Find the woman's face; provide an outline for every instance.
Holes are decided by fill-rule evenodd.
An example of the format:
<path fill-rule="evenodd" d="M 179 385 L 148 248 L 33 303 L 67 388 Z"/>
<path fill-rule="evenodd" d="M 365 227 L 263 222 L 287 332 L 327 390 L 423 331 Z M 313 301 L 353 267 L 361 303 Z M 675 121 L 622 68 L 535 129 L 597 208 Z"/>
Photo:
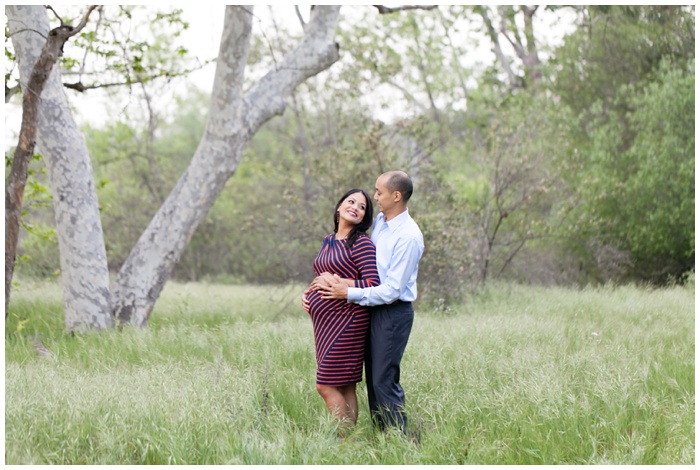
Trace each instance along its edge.
<path fill-rule="evenodd" d="M 340 220 L 344 220 L 353 225 L 357 225 L 362 222 L 366 211 L 368 202 L 362 193 L 358 192 L 350 195 L 341 203 L 338 209 Z"/>

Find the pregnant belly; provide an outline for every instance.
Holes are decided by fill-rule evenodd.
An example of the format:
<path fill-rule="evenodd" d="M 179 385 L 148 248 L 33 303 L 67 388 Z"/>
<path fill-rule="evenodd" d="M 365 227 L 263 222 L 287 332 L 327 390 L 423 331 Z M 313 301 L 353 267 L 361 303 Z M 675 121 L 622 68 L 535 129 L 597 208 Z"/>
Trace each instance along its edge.
<path fill-rule="evenodd" d="M 310 304 L 310 313 L 312 317 L 324 312 L 334 311 L 339 313 L 343 311 L 348 311 L 351 305 L 347 303 L 347 301 L 343 299 L 322 299 L 320 293 L 317 291 L 310 291 L 306 298 Z"/>

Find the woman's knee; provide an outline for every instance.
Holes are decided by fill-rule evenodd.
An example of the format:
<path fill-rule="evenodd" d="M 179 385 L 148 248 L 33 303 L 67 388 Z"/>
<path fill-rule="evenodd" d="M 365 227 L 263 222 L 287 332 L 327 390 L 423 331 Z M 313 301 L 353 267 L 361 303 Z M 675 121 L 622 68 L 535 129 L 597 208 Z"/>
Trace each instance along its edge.
<path fill-rule="evenodd" d="M 318 393 L 324 398 L 325 398 L 337 391 L 335 387 L 331 387 L 326 385 L 316 384 L 316 388 Z"/>

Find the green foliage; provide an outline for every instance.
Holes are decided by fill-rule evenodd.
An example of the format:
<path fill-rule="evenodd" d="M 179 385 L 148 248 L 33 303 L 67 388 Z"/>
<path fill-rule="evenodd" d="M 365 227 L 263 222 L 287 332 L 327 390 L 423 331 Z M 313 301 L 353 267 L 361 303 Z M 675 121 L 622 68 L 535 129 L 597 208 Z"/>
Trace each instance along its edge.
<path fill-rule="evenodd" d="M 649 83 L 622 88 L 618 102 L 629 109 L 626 113 L 609 112 L 594 125 L 588 162 L 584 182 L 580 189 L 587 204 L 585 209 L 589 230 L 599 230 L 601 238 L 632 255 L 632 272 L 638 277 L 658 282 L 666 282 L 668 276 L 678 277 L 694 266 L 694 185 L 695 156 L 694 90 L 694 61 L 687 65 L 674 65 L 670 62 L 663 62 L 658 72 Z"/>
<path fill-rule="evenodd" d="M 523 268 L 515 266 L 514 260 L 528 252 L 530 260 L 543 258 L 542 254 L 564 249 L 558 227 L 566 217 L 572 203 L 569 190 L 563 183 L 562 175 L 571 169 L 567 158 L 571 151 L 567 136 L 568 124 L 572 119 L 567 109 L 556 105 L 542 95 L 519 94 L 508 97 L 505 104 L 496 109 L 488 97 L 475 98 L 469 116 L 454 115 L 453 122 L 469 122 L 469 129 L 457 127 L 441 149 L 435 152 L 431 167 L 422 169 L 420 186 L 427 198 L 416 198 L 416 218 L 423 224 L 430 247 L 421 263 L 421 283 L 431 298 L 447 301 L 458 299 L 461 293 L 492 278 L 503 277 L 528 282 L 551 282 L 551 278 L 571 279 L 561 273 L 568 268 L 536 262 Z"/>
<path fill-rule="evenodd" d="M 467 211 L 461 210 L 460 201 L 454 188 L 434 167 L 423 170 L 420 176 L 420 191 L 412 201 L 410 209 L 411 213 L 423 232 L 425 249 L 419 268 L 419 277 L 418 284 L 421 294 L 421 301 L 438 310 L 449 309 L 451 304 L 462 297 L 476 282 L 475 267 L 476 261 L 472 255 L 474 251 L 473 244 L 476 237 L 475 230 L 469 220 Z"/>
<path fill-rule="evenodd" d="M 636 137 L 628 151 L 629 161 L 634 162 L 634 170 L 625 182 L 621 198 L 625 201 L 623 209 L 629 213 L 630 225 L 627 232 L 631 250 L 638 259 L 645 257 L 654 263 L 660 257 L 668 257 L 681 263 L 680 269 L 682 273 L 692 265 L 694 256 L 694 220 L 690 215 L 694 213 L 695 203 L 695 157 L 695 119 L 688 119 L 695 113 L 695 63 L 693 61 L 683 68 L 675 68 L 664 62 L 656 80 L 636 93 L 631 103 L 634 109 L 629 118 Z M 647 217 L 638 217 L 642 211 L 647 212 Z"/>
<path fill-rule="evenodd" d="M 350 85 L 350 96 L 359 98 L 365 93 L 372 92 L 375 107 L 390 108 L 400 108 L 405 117 L 414 117 L 430 113 L 431 118 L 439 120 L 444 113 L 449 113 L 454 109 L 465 110 L 468 100 L 466 84 L 475 75 L 470 69 L 463 66 L 460 59 L 468 55 L 479 40 L 473 32 L 476 28 L 473 19 L 461 5 L 424 11 L 404 11 L 389 15 L 378 15 L 374 9 L 362 10 L 361 17 L 356 20 L 339 23 L 339 31 L 343 46 L 353 60 L 339 64 L 338 79 L 332 86 L 338 89 Z M 381 89 L 389 90 L 394 93 L 375 93 Z M 402 98 L 396 100 L 397 92 Z"/>
<path fill-rule="evenodd" d="M 245 152 L 237 171 L 194 235 L 174 273 L 176 279 L 198 280 L 203 278 L 255 282 L 284 282 L 290 279 L 309 282 L 313 276 L 311 266 L 322 238 L 332 230 L 332 210 L 337 198 L 349 187 L 362 187 L 371 193 L 376 176 L 385 168 L 392 168 L 393 157 L 385 138 L 390 131 L 349 106 L 335 107 L 342 99 L 319 103 L 329 107 L 318 114 L 300 113 L 298 122 L 291 109 L 284 117 L 272 121 L 256 135 Z M 131 123 L 119 121 L 104 129 L 86 129 L 86 137 L 94 163 L 96 179 L 107 183 L 98 185 L 98 197 L 100 202 L 110 269 L 117 270 L 168 192 L 178 179 L 194 153 L 203 133 L 208 99 L 199 91 L 178 100 L 174 117 L 161 124 L 152 145 L 147 134 Z"/>
<path fill-rule="evenodd" d="M 174 272 L 175 279 L 262 283 L 309 282 L 320 239 L 332 230 L 332 208 L 341 193 L 354 186 L 372 191 L 377 175 L 392 168 L 406 169 L 414 178 L 417 189 L 410 208 L 426 238 L 426 252 L 419 269 L 421 297 L 442 311 L 478 284 L 500 277 L 524 282 L 556 284 L 606 281 L 626 272 L 632 280 L 664 280 L 693 268 L 694 148 L 694 58 L 694 7 L 660 6 L 580 6 L 578 27 L 540 68 L 550 88 L 511 89 L 498 66 L 468 61 L 478 40 L 487 40 L 477 6 L 454 6 L 380 16 L 372 6 L 349 10 L 337 33 L 345 57 L 322 75 L 308 80 L 289 98 L 286 113 L 268 123 L 250 143 L 235 174 L 195 234 Z M 126 111 L 103 129 L 87 128 L 85 134 L 93 161 L 110 269 L 117 271 L 140 235 L 189 162 L 203 134 L 210 97 L 191 86 L 187 95 L 146 117 Z M 160 25 L 148 36 L 140 35 L 145 10 L 125 7 L 104 11 L 99 28 L 86 31 L 78 43 L 109 70 L 130 82 L 149 80 L 148 70 L 166 74 L 188 67 L 176 57 L 185 53 L 186 45 L 177 43 L 178 33 L 187 26 L 177 12 L 147 17 Z M 299 31 L 275 25 L 275 29 L 253 39 L 245 83 L 259 77 L 299 40 Z M 31 183 L 28 188 L 37 204 L 27 212 L 27 226 L 51 227 L 50 193 Z M 48 260 L 56 244 L 37 235 L 26 243 Z M 104 36 L 104 27 L 116 28 L 115 12 L 129 20 L 121 26 L 133 34 Z M 504 9 L 508 28 L 515 27 L 516 10 Z M 43 264 L 26 272 L 53 272 Z M 389 109 L 395 117 L 383 120 L 376 117 Z M 545 42 L 544 31 L 536 30 L 538 42 Z M 570 6 L 536 10 L 540 14 Z M 73 67 L 83 67 L 75 53 Z"/>
<path fill-rule="evenodd" d="M 593 259 L 598 279 L 623 278 L 667 282 L 669 276 L 677 277 L 694 266 L 694 177 L 694 7 L 674 6 L 603 6 L 584 7 L 581 25 L 555 52 L 553 89 L 576 114 L 576 124 L 571 127 L 570 138 L 575 148 L 571 164 L 578 170 L 567 175 L 568 184 L 577 190 L 578 204 L 569 232 L 589 254 L 579 251 L 584 265 Z"/>
<path fill-rule="evenodd" d="M 166 12 L 157 11 L 145 6 L 122 6 L 100 6 L 93 12 L 85 29 L 65 44 L 63 54 L 59 59 L 62 70 L 72 72 L 63 80 L 79 91 L 97 87 L 143 83 L 159 78 L 171 78 L 186 75 L 208 63 L 211 59 L 200 61 L 190 56 L 184 44 L 178 44 L 178 38 L 190 25 L 182 17 L 182 10 L 176 9 Z M 86 7 L 64 6 L 55 9 L 68 23 L 77 24 L 85 13 Z M 18 71 L 13 67 L 5 76 L 6 88 L 19 84 Z M 6 40 L 5 55 L 9 65 L 16 62 L 11 42 Z M 50 14 L 51 27 L 58 27 L 58 20 Z M 10 36 L 6 25 L 6 39 Z"/>
<path fill-rule="evenodd" d="M 193 60 L 182 53 L 184 46 L 175 42 L 183 30 L 190 26 L 181 16 L 183 10 L 176 9 L 167 13 L 149 10 L 142 6 L 119 6 L 117 7 L 101 7 L 99 20 L 95 22 L 93 28 L 82 33 L 76 39 L 73 45 L 67 48 L 66 54 L 62 59 L 62 65 L 68 69 L 88 66 L 99 71 L 105 76 L 110 76 L 111 80 L 127 84 L 150 80 L 162 76 L 172 77 L 187 74 L 195 65 Z M 85 59 L 92 60 L 92 64 L 86 64 Z M 148 36 L 142 33 L 149 31 Z M 177 54 L 171 54 L 174 49 Z"/>
<path fill-rule="evenodd" d="M 21 248 L 17 253 L 17 271 L 20 276 L 37 279 L 51 279 L 56 277 L 60 272 L 60 264 L 58 250 L 58 243 L 55 231 L 52 226 L 42 223 L 30 223 L 22 222 L 22 228 L 24 229 L 21 240 Z"/>
<path fill-rule="evenodd" d="M 694 287 L 680 286 L 659 290 L 630 287 L 575 290 L 494 284 L 446 313 L 431 313 L 420 306 L 402 365 L 402 384 L 406 390 L 409 426 L 421 427 L 422 441 L 418 446 L 397 433 L 380 433 L 370 426 L 364 382 L 358 386 L 360 420 L 344 441 L 338 439 L 336 426 L 315 389 L 315 366 L 311 322 L 298 303 L 302 285 L 282 287 L 169 284 L 158 302 L 149 328 L 74 335 L 65 334 L 60 319 L 60 285 L 44 283 L 17 288 L 5 327 L 5 415 L 7 464 L 294 464 L 475 465 L 555 464 L 693 465 L 695 457 Z M 34 353 L 32 335 L 56 356 L 47 361 Z"/>
<path fill-rule="evenodd" d="M 48 184 L 46 170 L 41 153 L 37 153 L 32 156 L 27 173 L 27 180 L 24 191 L 22 213 L 22 217 L 20 221 L 20 242 L 16 255 L 16 271 L 21 277 L 54 279 L 60 272 L 56 234 L 53 228 L 53 215 L 51 210 L 52 196 Z M 12 162 L 12 156 L 6 152 L 6 168 L 10 169 Z M 5 177 L 9 177 L 8 170 Z"/>
<path fill-rule="evenodd" d="M 659 65 L 663 57 L 672 56 L 683 62 L 694 57 L 694 7 L 646 5 L 642 6 L 605 6 L 581 7 L 582 15 L 580 26 L 576 32 L 566 37 L 562 46 L 556 49 L 553 64 L 556 70 L 555 93 L 577 113 L 586 113 L 594 103 L 601 101 L 608 106 L 612 106 L 622 86 L 643 82 Z"/>

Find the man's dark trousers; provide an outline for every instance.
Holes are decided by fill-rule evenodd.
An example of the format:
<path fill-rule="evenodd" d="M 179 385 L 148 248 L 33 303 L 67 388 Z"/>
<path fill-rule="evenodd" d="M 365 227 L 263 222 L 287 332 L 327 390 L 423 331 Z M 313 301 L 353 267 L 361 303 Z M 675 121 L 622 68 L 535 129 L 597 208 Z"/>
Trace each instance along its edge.
<path fill-rule="evenodd" d="M 370 309 L 370 327 L 365 360 L 365 369 L 367 385 L 369 406 L 372 417 L 383 431 L 388 426 L 396 426 L 406 433 L 407 417 L 404 409 L 405 399 L 404 391 L 399 382 L 400 378 L 400 364 L 409 336 L 413 324 L 414 314 L 412 303 L 398 300 L 391 304 L 375 306 Z"/>

